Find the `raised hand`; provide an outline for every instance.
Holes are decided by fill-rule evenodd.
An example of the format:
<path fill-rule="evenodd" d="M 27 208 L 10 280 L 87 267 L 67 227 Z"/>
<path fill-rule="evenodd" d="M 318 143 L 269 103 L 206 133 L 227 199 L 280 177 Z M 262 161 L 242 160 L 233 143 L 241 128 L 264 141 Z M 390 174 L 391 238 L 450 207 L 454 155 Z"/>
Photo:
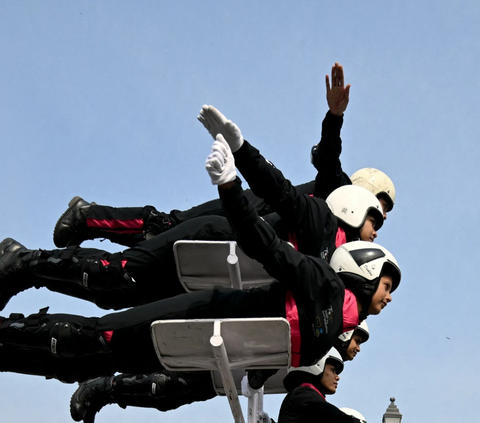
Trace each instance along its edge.
<path fill-rule="evenodd" d="M 222 134 L 218 134 L 212 146 L 210 155 L 206 158 L 205 167 L 211 179 L 212 185 L 223 185 L 235 180 L 236 174 L 235 164 L 232 152 L 228 144 L 225 140 Z"/>
<path fill-rule="evenodd" d="M 328 105 L 331 113 L 338 116 L 342 116 L 348 105 L 349 99 L 350 83 L 345 88 L 344 79 L 343 67 L 336 62 L 331 71 L 332 84 L 330 87 L 330 82 L 328 74 L 326 76 L 326 96 Z"/>
<path fill-rule="evenodd" d="M 204 105 L 200 111 L 199 115 L 197 118 L 203 125 L 215 140 L 218 134 L 222 134 L 227 143 L 230 145 L 232 152 L 236 152 L 243 145 L 244 139 L 240 130 L 236 124 L 229 120 L 218 110 L 212 106 Z"/>

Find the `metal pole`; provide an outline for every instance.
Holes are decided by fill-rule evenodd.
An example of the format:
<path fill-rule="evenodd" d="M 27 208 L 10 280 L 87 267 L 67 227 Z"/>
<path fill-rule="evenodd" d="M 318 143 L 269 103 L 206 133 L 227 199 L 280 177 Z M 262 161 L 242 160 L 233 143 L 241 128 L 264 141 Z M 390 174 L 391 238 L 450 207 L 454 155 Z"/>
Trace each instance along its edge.
<path fill-rule="evenodd" d="M 228 357 L 222 336 L 220 334 L 220 321 L 214 321 L 214 333 L 210 340 L 210 342 L 212 349 L 222 380 L 223 385 L 234 417 L 235 423 L 245 423 L 245 422 L 238 395 L 232 373 L 229 364 Z"/>

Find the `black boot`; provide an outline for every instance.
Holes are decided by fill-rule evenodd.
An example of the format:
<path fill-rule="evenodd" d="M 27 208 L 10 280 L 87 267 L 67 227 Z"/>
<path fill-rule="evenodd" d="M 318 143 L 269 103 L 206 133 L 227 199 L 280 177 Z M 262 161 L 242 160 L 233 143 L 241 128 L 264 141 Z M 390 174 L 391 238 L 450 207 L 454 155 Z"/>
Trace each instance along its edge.
<path fill-rule="evenodd" d="M 248 382 L 249 386 L 253 389 L 259 389 L 265 384 L 266 380 L 278 372 L 278 369 L 257 369 L 255 370 L 248 370 L 247 373 Z"/>
<path fill-rule="evenodd" d="M 56 224 L 53 235 L 54 243 L 59 249 L 71 245 L 79 245 L 85 240 L 94 239 L 95 235 L 90 233 L 86 223 L 86 219 L 90 205 L 96 203 L 88 203 L 79 196 L 75 196 L 68 204 L 69 206 L 67 210 L 62 214 Z"/>
<path fill-rule="evenodd" d="M 86 284 L 82 283 L 84 278 L 82 268 L 79 264 L 79 260 L 73 257 L 73 250 L 58 250 L 50 253 L 42 250 L 29 250 L 17 241 L 7 238 L 0 243 L 0 309 L 2 311 L 12 297 L 29 288 L 47 287 L 53 291 L 62 293 L 95 302 L 95 297 Z M 62 255 L 69 259 L 61 259 Z"/>
<path fill-rule="evenodd" d="M 92 252 L 78 247 L 69 249 L 60 250 L 42 251 L 42 255 L 37 264 L 30 269 L 35 277 L 36 286 L 43 286 L 50 290 L 92 302 L 104 309 L 120 309 L 137 305 L 144 304 L 145 300 L 135 281 L 123 267 L 124 259 L 122 253 L 85 255 Z"/>
<path fill-rule="evenodd" d="M 56 379 L 65 383 L 73 383 L 99 376 L 110 375 L 115 371 L 107 354 L 91 356 L 89 355 L 74 359 L 59 359 L 44 349 L 40 348 L 25 347 L 9 344 L 0 344 L 0 372 L 4 372 L 15 373 L 45 377 L 47 379 Z"/>
<path fill-rule="evenodd" d="M 7 318 L 0 318 L 0 344 L 6 346 L 14 346 L 48 352 L 58 359 L 81 359 L 85 356 L 107 354 L 111 353 L 103 333 L 96 332 L 96 319 L 79 316 L 59 314 L 53 315 L 47 314 L 48 307 L 26 317 L 21 314 L 12 314 Z"/>
<path fill-rule="evenodd" d="M 171 377 L 164 373 L 156 373 L 149 375 L 120 375 L 113 377 L 107 377 L 97 378 L 80 384 L 79 387 L 72 396 L 70 404 L 70 409 L 73 420 L 78 421 L 93 422 L 96 414 L 106 405 L 115 403 L 124 408 L 130 405 L 153 408 L 158 408 L 160 399 L 176 395 L 180 393 L 188 391 L 186 383 L 181 379 Z"/>
<path fill-rule="evenodd" d="M 75 421 L 82 421 L 87 417 L 89 421 L 93 422 L 95 418 L 95 414 L 104 406 L 115 402 L 112 393 L 112 384 L 114 377 L 102 377 L 93 379 L 79 384 L 78 388 L 71 397 L 70 406 L 71 417 Z"/>
<path fill-rule="evenodd" d="M 25 289 L 45 287 L 50 290 L 92 302 L 105 309 L 118 309 L 138 305 L 144 301 L 137 289 L 135 281 L 123 267 L 122 263 L 123 257 L 121 253 L 86 256 L 86 250 L 77 247 L 60 250 L 29 250 L 13 239 L 7 238 L 0 245 L 0 309 L 1 311 L 12 297 Z"/>
<path fill-rule="evenodd" d="M 5 238 L 0 244 L 0 310 L 3 310 L 6 305 L 13 296 L 24 290 L 35 286 L 35 278 L 29 273 L 29 267 L 34 266 L 38 261 L 41 255 L 40 250 L 29 250 L 15 240 L 10 238 Z"/>

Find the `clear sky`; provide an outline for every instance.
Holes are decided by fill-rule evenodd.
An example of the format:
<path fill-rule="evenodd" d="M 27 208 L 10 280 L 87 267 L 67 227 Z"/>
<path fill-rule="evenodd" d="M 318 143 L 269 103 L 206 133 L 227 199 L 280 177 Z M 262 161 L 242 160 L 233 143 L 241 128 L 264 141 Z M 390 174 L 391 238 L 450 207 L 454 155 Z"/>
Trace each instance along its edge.
<path fill-rule="evenodd" d="M 344 118 L 342 163 L 347 174 L 368 166 L 382 169 L 395 181 L 398 200 L 377 240 L 394 253 L 402 268 L 403 280 L 391 303 L 380 316 L 367 319 L 372 335 L 355 362 L 347 364 L 336 395 L 329 398 L 336 405 L 359 409 L 370 423 L 379 423 L 392 395 L 406 422 L 478 422 L 478 389 L 480 333 L 477 305 L 480 289 L 477 271 L 479 256 L 479 93 L 480 3 L 472 1 L 353 1 L 331 2 L 311 0 L 175 1 L 39 1 L 0 2 L 0 178 L 1 182 L 0 237 L 13 237 L 29 248 L 53 248 L 52 228 L 74 194 L 103 205 L 122 206 L 154 205 L 160 210 L 185 209 L 217 196 L 203 167 L 212 139 L 195 119 L 202 104 L 212 104 L 239 125 L 245 137 L 296 184 L 314 179 L 314 169 L 309 163 L 310 147 L 319 140 L 322 119 L 327 110 L 324 78 L 336 60 L 344 66 L 346 82 L 352 84 L 350 102 Z M 69 421 L 69 398 L 77 386 L 37 377 L 1 373 L 0 377 L 1 422 L 57 423 Z M 109 406 L 102 411 L 96 421 L 230 422 L 227 399 L 219 398 L 169 412 Z M 31 289 L 13 298 L 2 314 L 18 312 L 29 314 L 49 304 L 50 311 L 96 316 L 106 313 L 90 304 L 42 289 Z M 282 395 L 268 397 L 264 409 L 276 419 Z M 84 244 L 115 252 L 123 248 L 108 243 L 91 242 Z"/>

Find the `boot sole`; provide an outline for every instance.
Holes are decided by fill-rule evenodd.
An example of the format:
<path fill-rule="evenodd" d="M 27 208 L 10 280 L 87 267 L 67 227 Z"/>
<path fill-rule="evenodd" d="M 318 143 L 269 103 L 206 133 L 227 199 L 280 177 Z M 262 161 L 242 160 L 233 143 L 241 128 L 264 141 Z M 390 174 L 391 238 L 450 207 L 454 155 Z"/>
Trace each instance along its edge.
<path fill-rule="evenodd" d="M 82 200 L 81 196 L 76 196 L 72 198 L 68 204 L 69 207 L 67 209 L 61 216 L 58 220 L 55 226 L 53 236 L 54 243 L 58 248 L 62 248 L 66 247 L 70 244 L 68 243 L 64 243 L 60 242 L 56 236 L 58 230 L 59 230 L 61 223 L 65 217 L 74 207 L 78 202 Z"/>

